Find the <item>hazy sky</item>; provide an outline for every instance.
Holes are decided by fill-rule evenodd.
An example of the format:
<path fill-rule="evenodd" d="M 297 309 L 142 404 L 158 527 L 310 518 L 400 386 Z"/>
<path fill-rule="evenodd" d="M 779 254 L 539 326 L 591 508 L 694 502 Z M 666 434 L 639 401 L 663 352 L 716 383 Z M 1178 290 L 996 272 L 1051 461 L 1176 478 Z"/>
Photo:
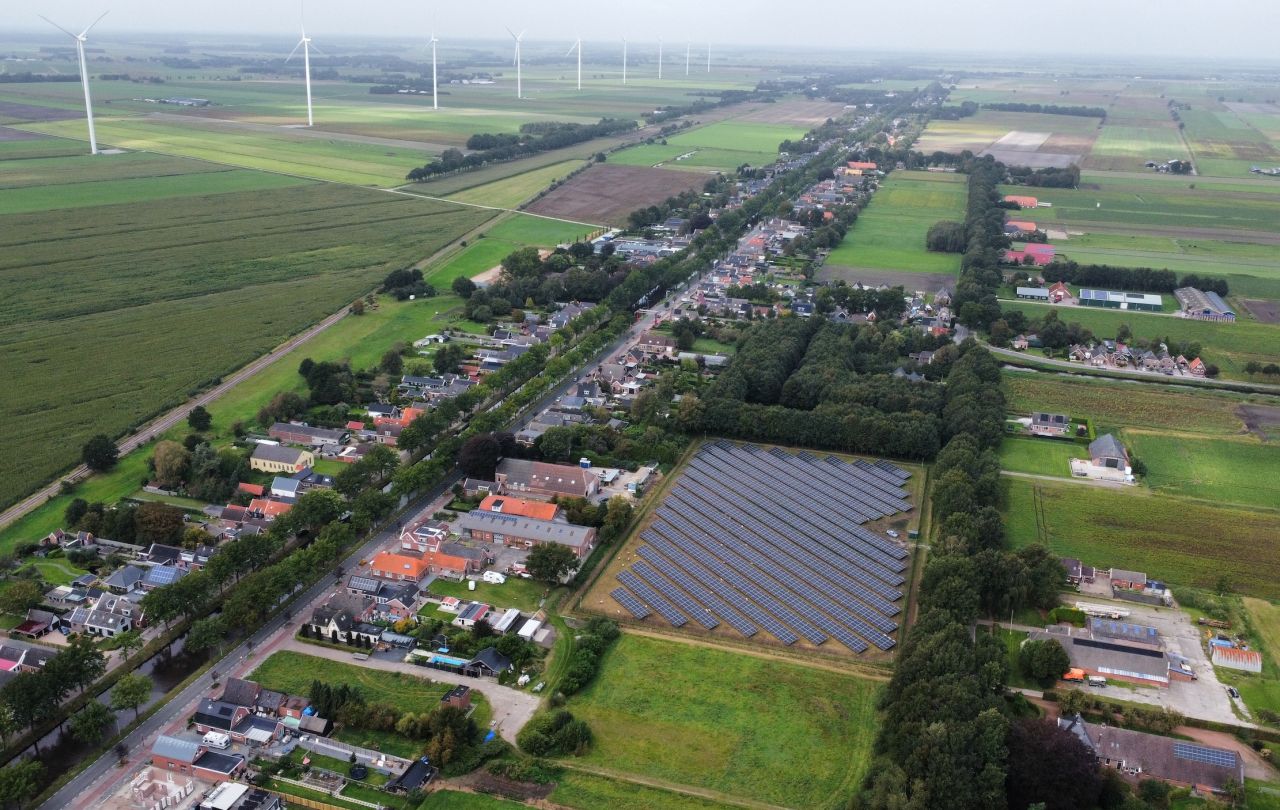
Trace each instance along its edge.
<path fill-rule="evenodd" d="M 441 38 L 503 38 L 503 26 L 528 30 L 528 40 L 572 40 L 577 33 L 589 40 L 655 40 L 660 36 L 673 43 L 711 40 L 715 42 L 886 51 L 980 50 L 989 53 L 1045 53 L 1089 56 L 1126 54 L 1276 59 L 1280 51 L 1280 0 L 1082 0 L 1050 4 L 986 0 L 912 0 L 899 4 L 846 0 L 651 0 L 628 3 L 604 0 L 488 0 L 441 3 L 400 0 L 309 0 L 306 5 L 307 28 L 317 40 L 359 35 L 404 37 L 416 28 L 426 33 L 434 25 Z M 299 6 L 294 0 L 37 0 L 33 3 L 0 1 L 0 31 L 30 31 L 43 24 L 34 16 L 39 12 L 77 31 L 105 9 L 112 11 L 100 26 L 102 33 L 189 31 L 290 35 L 298 28 Z"/>

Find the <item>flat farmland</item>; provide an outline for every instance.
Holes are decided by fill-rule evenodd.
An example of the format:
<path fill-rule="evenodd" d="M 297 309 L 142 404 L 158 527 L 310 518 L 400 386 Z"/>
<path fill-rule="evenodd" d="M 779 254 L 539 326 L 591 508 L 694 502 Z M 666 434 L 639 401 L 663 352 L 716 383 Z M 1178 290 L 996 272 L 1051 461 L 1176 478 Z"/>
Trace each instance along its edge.
<path fill-rule="evenodd" d="M 86 154 L 88 150 L 85 144 L 67 139 L 50 137 L 11 128 L 0 126 L 0 161 L 68 156 Z"/>
<path fill-rule="evenodd" d="M 1056 307 L 1056 311 L 1063 322 L 1080 324 L 1091 331 L 1097 339 L 1114 338 L 1120 324 L 1128 324 L 1136 337 L 1197 342 L 1201 344 L 1204 362 L 1218 364 L 1224 377 L 1245 378 L 1244 365 L 1250 361 L 1273 362 L 1280 354 L 1280 330 L 1272 325 L 1246 321 L 1224 324 L 1199 321 L 1164 315 L 1088 307 Z M 1031 317 L 1043 317 L 1050 306 L 1021 302 L 1007 302 L 1005 306 L 1021 310 Z"/>
<path fill-rule="evenodd" d="M 1114 170 L 1141 170 L 1147 161 L 1166 161 L 1176 159 L 1186 160 L 1191 158 L 1176 126 L 1166 115 L 1164 121 L 1148 122 L 1143 125 L 1127 125 L 1117 122 L 1111 117 L 1104 123 L 1091 152 L 1084 162 L 1084 166 L 1091 169 Z"/>
<path fill-rule="evenodd" d="M 324 140 L 293 134 L 285 127 L 276 132 L 254 131 L 229 131 L 224 127 L 200 127 L 198 118 L 184 122 L 139 117 L 135 118 L 99 118 L 96 124 L 100 143 L 127 149 L 149 151 L 334 182 L 383 187 L 401 184 L 409 170 L 430 161 L 435 155 L 429 150 L 356 143 L 340 140 Z M 82 121 L 63 121 L 23 126 L 31 130 L 73 138 L 84 138 Z"/>
<path fill-rule="evenodd" d="M 1067 165 L 1089 153 L 1098 129 L 1099 119 L 1077 116 L 980 110 L 976 115 L 953 121 L 939 119 L 931 121 L 915 147 L 926 154 L 934 151 L 959 152 L 967 149 L 976 153 L 989 153 L 1005 163 L 1034 166 Z"/>
<path fill-rule="evenodd" d="M 565 222 L 549 220 L 517 213 L 485 232 L 483 238 L 477 238 L 459 252 L 428 268 L 424 268 L 425 279 L 441 291 L 447 291 L 457 277 L 474 277 L 497 266 L 511 253 L 524 247 L 551 248 L 563 242 L 571 242 L 590 235 L 596 230 Z"/>
<path fill-rule="evenodd" d="M 1277 497 L 1277 483 L 1280 479 L 1280 443 L 1265 443 L 1251 435 L 1228 438 L 1126 429 L 1121 433 L 1132 454 L 1143 460 L 1148 469 L 1147 484 L 1157 491 L 1173 495 L 1204 499 L 1220 504 L 1237 504 L 1246 506 L 1280 508 Z"/>
<path fill-rule="evenodd" d="M 1258 129 L 1229 109 L 1213 110 L 1196 108 L 1179 113 L 1186 126 L 1185 133 L 1190 143 L 1195 165 L 1199 174 L 1210 175 L 1248 177 L 1251 166 L 1271 167 L 1280 163 L 1280 151 L 1266 133 Z"/>
<path fill-rule="evenodd" d="M 601 222 L 625 226 L 629 214 L 637 209 L 660 203 L 670 197 L 688 190 L 700 190 L 704 181 L 691 173 L 643 167 L 596 164 L 548 193 L 527 208 L 532 212 L 571 220 Z"/>
<path fill-rule="evenodd" d="M 896 171 L 891 173 L 838 247 L 832 251 L 826 262 L 827 267 L 907 271 L 919 273 L 957 273 L 961 260 L 958 254 L 933 253 L 925 249 L 925 237 L 930 226 L 940 219 L 963 220 L 967 188 L 964 175 L 910 171 Z"/>
<path fill-rule="evenodd" d="M 1146 491 L 1140 488 L 1108 489 L 1067 482 L 1061 484 L 1006 478 L 1005 529 L 1015 548 L 1040 541 L 1058 556 L 1072 556 L 1099 566 L 1138 570 L 1176 585 L 1215 589 L 1221 576 L 1226 576 L 1235 592 L 1271 600 L 1280 599 L 1280 513 L 1218 506 L 1199 501 Z"/>
<path fill-rule="evenodd" d="M 515 208 L 530 200 L 553 183 L 564 178 L 583 164 L 579 159 L 554 164 L 448 194 L 447 199 L 455 202 L 504 208 Z"/>
<path fill-rule="evenodd" d="M 601 671 L 589 687 L 569 700 L 568 709 L 589 723 L 596 739 L 584 763 L 785 806 L 824 808 L 842 807 L 857 789 L 867 765 L 875 732 L 878 683 L 857 677 L 768 660 L 712 648 L 660 640 L 625 633 L 606 654 Z"/>
<path fill-rule="evenodd" d="M 1084 457 L 1088 455 L 1085 445 L 1067 441 L 1043 438 L 1013 437 L 1006 437 L 1000 448 L 1001 469 L 1032 474 L 1065 477 L 1070 475 L 1069 459 Z"/>
<path fill-rule="evenodd" d="M 312 184 L 293 187 L 147 200 L 77 209 L 73 217 L 61 209 L 0 215 L 0 348 L 0 378 L 13 381 L 0 401 L 0 432 L 14 452 L 0 466 L 0 501 L 6 503 L 74 463 L 85 438 L 99 431 L 116 436 L 213 379 L 230 371 L 372 288 L 389 268 L 421 259 L 485 220 L 487 212 L 358 189 Z M 191 174 L 192 184 L 224 173 Z"/>

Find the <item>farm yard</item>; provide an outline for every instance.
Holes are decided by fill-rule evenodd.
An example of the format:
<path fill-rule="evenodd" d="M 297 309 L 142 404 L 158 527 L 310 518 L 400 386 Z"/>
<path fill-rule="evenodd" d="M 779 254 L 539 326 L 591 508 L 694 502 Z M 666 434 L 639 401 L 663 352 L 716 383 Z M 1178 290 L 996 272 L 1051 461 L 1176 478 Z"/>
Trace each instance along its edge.
<path fill-rule="evenodd" d="M 599 164 L 589 168 L 551 191 L 526 208 L 532 212 L 572 220 L 625 225 L 629 214 L 637 209 L 661 203 L 667 198 L 688 190 L 699 190 L 703 181 L 691 173 L 634 166 Z"/>
<path fill-rule="evenodd" d="M 875 706 L 880 687 L 871 680 L 719 650 L 625 633 L 606 654 L 600 673 L 588 688 L 568 701 L 568 708 L 592 727 L 595 742 L 583 763 L 686 785 L 714 789 L 734 796 L 788 806 L 831 808 L 858 785 L 867 766 L 876 725 Z"/>
<path fill-rule="evenodd" d="M 45 210 L 0 215 L 0 275 L 11 292 L 0 307 L 0 377 L 34 382 L 11 388 L 0 415 L 4 437 L 14 451 L 0 466 L 0 502 L 8 502 L 73 463 L 84 440 L 96 432 L 117 435 L 214 378 L 223 375 L 371 289 L 390 267 L 419 260 L 484 221 L 487 212 L 340 186 L 307 184 L 263 174 L 260 190 L 250 192 L 255 173 L 215 170 L 201 163 L 185 182 L 208 193 L 168 196 L 173 186 L 144 186 L 181 170 L 181 162 L 161 156 L 119 155 L 127 161 L 95 163 L 80 183 L 38 160 L 16 171 L 0 161 L 7 182 L 35 182 L 46 173 L 55 184 L 45 191 Z M 132 189 L 125 203 L 79 208 L 74 219 L 52 205 L 61 198 L 73 202 L 81 192 L 106 200 L 117 182 Z M 93 379 L 82 379 L 85 347 L 93 346 Z M 116 173 L 126 169 L 141 176 L 115 180 L 97 178 L 97 172 Z M 0 189 L 0 200 L 17 191 Z"/>
<path fill-rule="evenodd" d="M 896 171 L 891 173 L 840 244 L 830 254 L 820 277 L 825 278 L 843 268 L 858 270 L 887 270 L 918 273 L 957 273 L 960 266 L 960 255 L 928 252 L 924 244 L 929 226 L 942 219 L 963 220 L 966 195 L 966 179 L 963 175 L 912 171 Z"/>
<path fill-rule="evenodd" d="M 1085 486 L 1072 482 L 1057 483 L 1007 478 L 1005 503 L 1006 533 L 1015 547 L 1041 542 L 1057 555 L 1075 557 L 1097 565 L 1143 571 L 1173 584 L 1214 590 L 1224 576 L 1236 592 L 1271 600 L 1280 599 L 1280 511 L 1260 511 L 1224 506 L 1137 489 L 1117 490 Z"/>

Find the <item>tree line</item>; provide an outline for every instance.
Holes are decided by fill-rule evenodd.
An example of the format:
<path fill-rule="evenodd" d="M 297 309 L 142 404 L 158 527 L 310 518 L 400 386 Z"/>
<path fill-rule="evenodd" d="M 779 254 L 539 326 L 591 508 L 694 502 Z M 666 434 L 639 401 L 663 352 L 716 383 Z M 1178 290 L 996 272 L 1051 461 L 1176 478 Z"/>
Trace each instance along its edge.
<path fill-rule="evenodd" d="M 1141 267 L 1120 267 L 1108 265 L 1080 264 L 1073 261 L 1058 259 L 1041 269 L 1040 274 L 1047 283 L 1062 282 L 1076 285 L 1120 290 L 1170 293 L 1181 287 L 1192 287 L 1206 291 L 1212 291 L 1224 296 L 1229 293 L 1229 285 L 1226 279 L 1187 274 L 1179 278 L 1172 270 Z"/>
<path fill-rule="evenodd" d="M 1086 117 L 1106 119 L 1107 109 L 1100 107 L 1010 102 L 999 102 L 997 103 L 983 103 L 981 108 L 995 111 L 1033 113 Z"/>
<path fill-rule="evenodd" d="M 405 179 L 414 182 L 425 180 L 437 175 L 455 171 L 472 169 L 489 163 L 505 161 L 578 144 L 594 139 L 634 130 L 637 125 L 635 120 L 603 118 L 595 124 L 561 123 L 540 126 L 532 131 L 524 131 L 519 135 L 478 133 L 468 139 L 468 148 L 477 150 L 465 155 L 458 149 L 446 149 L 436 160 L 410 171 Z"/>

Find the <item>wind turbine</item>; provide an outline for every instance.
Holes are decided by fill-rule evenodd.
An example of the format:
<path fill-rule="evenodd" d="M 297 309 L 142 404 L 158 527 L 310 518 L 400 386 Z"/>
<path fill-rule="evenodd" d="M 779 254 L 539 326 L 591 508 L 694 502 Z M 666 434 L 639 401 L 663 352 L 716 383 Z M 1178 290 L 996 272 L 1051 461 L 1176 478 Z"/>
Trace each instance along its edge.
<path fill-rule="evenodd" d="M 438 40 L 433 30 L 429 41 L 432 53 L 432 70 L 433 92 L 433 110 L 438 109 L 438 95 L 437 72 L 437 46 Z"/>
<path fill-rule="evenodd" d="M 38 15 L 51 25 L 67 34 L 75 40 L 84 95 L 91 154 L 95 155 L 99 153 L 97 145 L 91 103 L 89 84 L 84 46 L 88 32 L 109 12 L 105 12 L 78 35 L 58 25 L 42 15 Z"/>
<path fill-rule="evenodd" d="M 686 49 L 686 70 L 685 75 L 688 76 L 690 72 L 691 42 L 687 42 Z"/>
<path fill-rule="evenodd" d="M 523 29 L 518 36 L 507 27 L 507 32 L 511 35 L 515 43 L 514 64 L 517 71 L 517 99 L 522 99 L 521 49 L 522 38 L 525 32 Z"/>
<path fill-rule="evenodd" d="M 305 33 L 305 22 L 302 18 L 301 7 L 300 8 L 301 38 L 287 58 L 286 63 L 291 60 L 299 48 L 303 48 L 304 58 L 304 73 L 307 103 L 307 127 L 313 127 L 313 112 L 309 55 L 311 39 Z"/>
<path fill-rule="evenodd" d="M 708 41 L 707 50 L 707 57 L 706 72 L 709 74 L 711 71 L 711 45 Z"/>
<path fill-rule="evenodd" d="M 625 86 L 627 82 L 627 40 L 625 37 L 622 39 L 623 47 L 622 78 L 623 85 Z"/>
<path fill-rule="evenodd" d="M 577 50 L 577 88 L 580 92 L 582 88 L 582 41 L 580 35 L 571 47 L 566 53 L 567 56 Z"/>
<path fill-rule="evenodd" d="M 663 47 L 663 42 L 662 38 L 659 38 L 658 71 L 658 75 L 657 77 L 660 81 L 662 78 Z"/>

